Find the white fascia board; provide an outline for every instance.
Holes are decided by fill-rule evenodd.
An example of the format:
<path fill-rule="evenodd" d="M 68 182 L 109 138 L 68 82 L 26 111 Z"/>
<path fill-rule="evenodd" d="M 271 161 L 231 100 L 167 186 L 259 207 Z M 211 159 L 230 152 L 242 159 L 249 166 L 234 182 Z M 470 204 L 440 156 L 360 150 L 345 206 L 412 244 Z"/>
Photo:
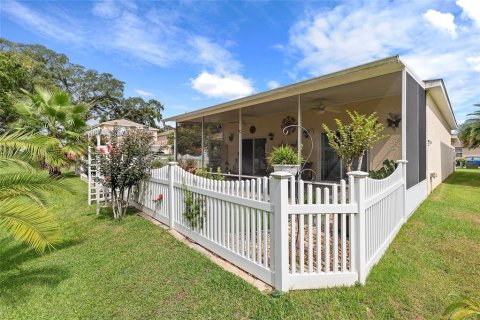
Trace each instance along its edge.
<path fill-rule="evenodd" d="M 451 130 L 455 130 L 458 126 L 447 92 L 444 83 L 442 79 L 435 80 L 425 80 L 426 88 L 427 92 L 439 108 L 441 112 L 450 126 Z"/>

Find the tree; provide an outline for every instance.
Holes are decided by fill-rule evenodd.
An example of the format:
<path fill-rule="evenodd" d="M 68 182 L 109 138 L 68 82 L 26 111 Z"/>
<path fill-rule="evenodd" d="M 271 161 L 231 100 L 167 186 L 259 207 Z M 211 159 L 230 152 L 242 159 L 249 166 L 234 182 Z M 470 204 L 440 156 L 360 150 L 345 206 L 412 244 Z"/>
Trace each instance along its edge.
<path fill-rule="evenodd" d="M 363 158 L 366 150 L 373 147 L 379 140 L 386 136 L 381 134 L 385 127 L 379 122 L 375 112 L 368 116 L 353 112 L 347 111 L 351 121 L 349 124 L 344 124 L 340 119 L 334 119 L 337 126 L 337 131 L 330 130 L 326 124 L 322 125 L 328 138 L 329 144 L 339 157 L 344 161 L 347 172 L 353 171 L 353 161 L 358 160 L 358 166 L 357 170 L 361 170 Z"/>
<path fill-rule="evenodd" d="M 28 128 L 33 131 L 50 137 L 57 140 L 63 153 L 77 156 L 85 153 L 85 138 L 83 134 L 87 127 L 85 120 L 85 114 L 89 108 L 83 104 L 73 105 L 69 95 L 64 92 L 53 92 L 39 87 L 35 87 L 33 95 L 24 90 L 25 96 L 15 104 L 15 108 L 21 118 L 14 124 L 18 128 Z M 60 174 L 59 168 L 55 166 L 51 166 L 51 174 Z"/>
<path fill-rule="evenodd" d="M 107 145 L 107 150 L 99 150 L 100 154 L 100 173 L 102 177 L 98 182 L 111 191 L 111 203 L 115 219 L 121 219 L 125 215 L 128 204 L 128 200 L 131 193 L 132 189 L 149 176 L 153 156 L 150 152 L 152 141 L 151 134 L 147 131 L 128 131 L 121 136 L 120 129 L 116 128 L 111 132 L 110 139 L 110 145 Z"/>
<path fill-rule="evenodd" d="M 114 107 L 109 115 L 110 120 L 123 118 L 142 124 L 147 125 L 151 127 L 157 127 L 156 121 L 161 121 L 162 117 L 162 111 L 164 110 L 164 106 L 158 101 L 154 99 L 151 99 L 147 101 L 144 100 L 140 97 L 133 97 L 123 100 L 121 103 Z"/>
<path fill-rule="evenodd" d="M 27 88 L 31 87 L 31 83 L 30 70 L 26 62 L 16 55 L 11 52 L 0 51 L 0 131 L 5 130 L 7 124 L 16 121 L 18 117 L 13 106 L 16 98 L 19 96 L 20 92 L 17 88 Z"/>
<path fill-rule="evenodd" d="M 470 297 L 465 296 L 461 296 L 458 301 L 453 303 L 446 308 L 443 315 L 448 317 L 448 319 L 457 320 L 470 319 L 474 320 L 475 319 L 480 319 L 480 301 L 474 299 Z"/>
<path fill-rule="evenodd" d="M 48 247 L 52 247 L 61 241 L 61 235 L 57 217 L 45 207 L 44 191 L 52 191 L 59 192 L 71 189 L 62 182 L 34 169 L 32 163 L 40 159 L 47 159 L 60 165 L 65 159 L 62 154 L 55 139 L 25 132 L 6 132 L 0 136 L 0 227 L 13 237 L 26 243 L 41 253 Z"/>
<path fill-rule="evenodd" d="M 469 116 L 473 116 L 473 118 L 468 119 L 465 123 L 461 125 L 459 129 L 458 136 L 461 141 L 463 146 L 471 149 L 480 147 L 480 109 L 468 115 Z M 480 104 L 476 104 L 473 106 L 480 108 Z"/>

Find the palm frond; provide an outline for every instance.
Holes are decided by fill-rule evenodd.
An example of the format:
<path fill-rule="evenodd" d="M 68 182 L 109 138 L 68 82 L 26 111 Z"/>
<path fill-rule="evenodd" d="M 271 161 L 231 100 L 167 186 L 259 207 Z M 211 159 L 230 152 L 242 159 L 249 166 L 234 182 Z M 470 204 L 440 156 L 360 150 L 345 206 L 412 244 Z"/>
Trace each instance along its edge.
<path fill-rule="evenodd" d="M 45 160 L 48 164 L 55 165 L 62 165 L 66 162 L 59 145 L 58 140 L 48 137 L 35 134 L 31 134 L 25 131 L 17 131 L 15 132 L 6 132 L 0 135 L 0 156 L 5 158 L 5 154 L 14 150 L 24 153 L 24 156 L 34 160 Z"/>
<path fill-rule="evenodd" d="M 10 235 L 16 239 L 25 242 L 39 252 L 44 252 L 47 247 L 51 247 L 60 243 L 62 239 L 59 224 L 56 216 L 51 212 L 43 208 L 14 199 L 12 200 L 0 200 L 0 227 L 6 231 Z"/>
<path fill-rule="evenodd" d="M 21 196 L 25 196 L 36 202 L 37 204 L 42 205 L 45 203 L 44 192 L 47 191 L 68 192 L 72 193 L 73 189 L 63 182 L 62 179 L 56 179 L 43 172 L 31 171 L 23 171 L 4 174 L 0 174 L 0 200 L 6 200 Z"/>

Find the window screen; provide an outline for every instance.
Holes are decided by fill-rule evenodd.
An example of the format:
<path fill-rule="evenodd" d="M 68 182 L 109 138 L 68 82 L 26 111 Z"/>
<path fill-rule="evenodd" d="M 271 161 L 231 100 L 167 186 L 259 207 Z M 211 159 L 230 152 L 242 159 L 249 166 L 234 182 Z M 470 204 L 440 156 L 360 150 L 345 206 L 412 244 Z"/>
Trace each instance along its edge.
<path fill-rule="evenodd" d="M 406 103 L 406 160 L 408 160 L 407 167 L 407 189 L 426 179 L 426 96 L 425 91 L 407 72 Z"/>

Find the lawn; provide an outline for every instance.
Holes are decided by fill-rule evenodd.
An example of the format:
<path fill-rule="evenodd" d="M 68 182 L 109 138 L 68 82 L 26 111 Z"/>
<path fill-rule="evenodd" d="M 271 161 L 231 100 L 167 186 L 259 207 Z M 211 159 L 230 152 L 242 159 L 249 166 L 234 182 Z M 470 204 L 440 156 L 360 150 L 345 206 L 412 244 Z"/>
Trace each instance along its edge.
<path fill-rule="evenodd" d="M 452 294 L 468 294 L 480 299 L 480 180 L 480 170 L 459 170 L 433 192 L 403 227 L 383 258 L 372 271 L 365 286 L 291 292 L 275 298 L 262 293 L 247 283 L 217 266 L 207 258 L 174 239 L 167 231 L 135 215 L 131 215 L 118 223 L 106 215 L 95 216 L 95 208 L 86 206 L 86 184 L 77 178 L 69 177 L 68 181 L 76 191 L 75 195 L 52 194 L 50 201 L 61 220 L 65 242 L 57 250 L 41 256 L 21 244 L 8 239 L 0 240 L 0 319 L 191 319 L 206 318 L 217 319 L 236 318 L 277 319 L 281 318 L 364 319 L 408 319 L 437 318 L 453 299 Z"/>

